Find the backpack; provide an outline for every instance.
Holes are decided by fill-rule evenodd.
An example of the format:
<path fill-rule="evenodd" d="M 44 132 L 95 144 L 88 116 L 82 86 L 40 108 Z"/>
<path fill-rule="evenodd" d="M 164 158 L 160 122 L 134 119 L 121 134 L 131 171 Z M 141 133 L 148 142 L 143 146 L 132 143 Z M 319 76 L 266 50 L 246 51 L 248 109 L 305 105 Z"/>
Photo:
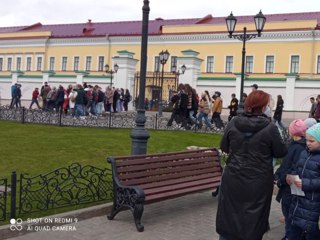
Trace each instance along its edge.
<path fill-rule="evenodd" d="M 99 89 L 98 94 L 98 102 L 103 102 L 105 97 L 105 94 L 101 91 Z"/>

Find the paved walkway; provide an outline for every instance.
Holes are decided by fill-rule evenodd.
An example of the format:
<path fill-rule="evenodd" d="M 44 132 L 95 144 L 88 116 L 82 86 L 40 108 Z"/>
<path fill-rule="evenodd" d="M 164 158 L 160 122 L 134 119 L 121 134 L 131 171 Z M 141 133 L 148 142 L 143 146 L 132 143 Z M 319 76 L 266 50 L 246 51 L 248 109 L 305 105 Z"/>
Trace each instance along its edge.
<path fill-rule="evenodd" d="M 217 204 L 217 199 L 212 197 L 210 192 L 202 193 L 190 195 L 145 206 L 145 210 L 142 219 L 145 227 L 145 231 L 141 233 L 136 230 L 132 215 L 130 211 L 123 212 L 119 213 L 113 221 L 109 221 L 105 215 L 99 216 L 93 216 L 85 220 L 70 224 L 74 231 L 53 231 L 52 226 L 50 231 L 29 231 L 27 234 L 9 239 L 23 240 L 85 240 L 177 240 L 217 240 L 218 236 L 215 231 L 215 220 Z M 284 225 L 278 221 L 281 215 L 280 204 L 273 199 L 270 221 L 271 230 L 265 234 L 263 240 L 279 240 L 283 235 L 283 231 Z M 100 214 L 106 214 L 104 209 Z M 1 228 L 7 228 L 10 226 L 5 226 Z"/>

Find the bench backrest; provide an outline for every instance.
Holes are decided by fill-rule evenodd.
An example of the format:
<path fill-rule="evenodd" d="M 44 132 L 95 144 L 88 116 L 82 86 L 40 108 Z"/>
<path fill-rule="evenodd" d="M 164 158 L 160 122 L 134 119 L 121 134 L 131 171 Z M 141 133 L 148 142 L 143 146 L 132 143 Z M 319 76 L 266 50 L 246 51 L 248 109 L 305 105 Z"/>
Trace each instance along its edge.
<path fill-rule="evenodd" d="M 130 186 L 136 185 L 140 186 L 151 183 L 159 183 L 163 181 L 185 178 L 187 179 L 191 179 L 195 177 L 215 176 L 221 176 L 222 172 L 222 169 L 220 165 L 219 154 L 218 149 L 211 149 L 191 150 L 182 152 L 164 153 L 160 154 L 131 156 L 108 158 L 113 159 L 114 165 L 118 178 L 123 185 Z"/>

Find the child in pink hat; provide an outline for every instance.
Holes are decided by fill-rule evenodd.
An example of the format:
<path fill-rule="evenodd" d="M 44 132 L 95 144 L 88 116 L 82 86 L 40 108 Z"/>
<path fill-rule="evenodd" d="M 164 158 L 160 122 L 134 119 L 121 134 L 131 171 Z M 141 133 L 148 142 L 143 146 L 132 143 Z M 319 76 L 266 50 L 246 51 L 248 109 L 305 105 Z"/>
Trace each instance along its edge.
<path fill-rule="evenodd" d="M 287 177 L 287 183 L 289 184 L 293 183 L 304 192 L 304 196 L 293 195 L 289 214 L 290 216 L 290 223 L 289 238 L 290 240 L 301 239 L 300 236 L 304 236 L 304 239 L 320 239 L 319 221 L 320 211 L 320 122 L 310 127 L 306 132 L 306 139 L 307 149 L 301 152 L 299 159 L 292 173 L 290 174 L 299 175 L 294 179 Z"/>
<path fill-rule="evenodd" d="M 306 124 L 302 119 L 298 119 L 291 122 L 289 126 L 289 133 L 291 140 L 288 146 L 288 153 L 283 159 L 280 166 L 275 173 L 275 179 L 276 183 L 279 188 L 278 195 L 277 193 L 276 200 L 281 203 L 281 207 L 284 218 L 285 224 L 285 236 L 281 239 L 286 240 L 290 234 L 290 228 L 289 211 L 292 199 L 290 187 L 286 180 L 287 175 L 292 171 L 292 169 L 296 164 L 299 159 L 300 154 L 306 147 L 305 132 L 306 134 Z"/>

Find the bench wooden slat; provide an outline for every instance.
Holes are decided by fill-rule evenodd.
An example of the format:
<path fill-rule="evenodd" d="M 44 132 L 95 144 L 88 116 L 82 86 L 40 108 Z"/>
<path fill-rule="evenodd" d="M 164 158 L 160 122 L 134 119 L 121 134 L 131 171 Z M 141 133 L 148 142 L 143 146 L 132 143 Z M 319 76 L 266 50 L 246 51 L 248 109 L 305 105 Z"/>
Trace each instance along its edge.
<path fill-rule="evenodd" d="M 220 175 L 219 177 L 203 179 L 199 180 L 186 182 L 173 185 L 163 186 L 164 187 L 159 187 L 148 189 L 144 189 L 145 194 L 146 196 L 151 195 L 158 194 L 164 192 L 174 192 L 187 188 L 197 187 L 198 186 L 205 185 L 217 182 L 220 182 L 221 178 Z"/>
<path fill-rule="evenodd" d="M 147 162 L 152 163 L 169 161 L 183 159 L 188 158 L 192 159 L 193 158 L 197 158 L 210 157 L 208 156 L 214 157 L 218 157 L 218 153 L 216 151 L 208 150 L 207 151 L 199 152 L 185 152 L 177 154 L 175 152 L 175 154 L 160 156 L 163 154 L 149 156 L 147 155 L 144 157 L 139 157 L 128 159 L 115 158 L 115 159 L 117 163 L 117 167 L 129 166 L 143 164 Z"/>
<path fill-rule="evenodd" d="M 212 178 L 219 176 L 221 176 L 221 173 L 219 172 L 213 172 L 213 173 L 197 175 L 195 175 L 188 177 L 181 178 L 175 179 L 171 179 L 159 182 L 148 183 L 139 185 L 141 188 L 145 190 L 146 189 L 157 187 L 172 185 L 176 184 L 190 181 L 194 181 L 203 179 Z"/>
<path fill-rule="evenodd" d="M 212 189 L 212 190 L 220 186 L 220 182 L 216 182 L 214 183 L 210 183 L 205 185 L 197 186 L 191 188 L 187 188 L 172 192 L 167 192 L 156 194 L 146 196 L 145 201 L 150 203 L 154 201 L 158 201 L 162 199 L 168 199 L 172 197 L 176 197 L 186 195 L 186 194 L 199 192 Z"/>
<path fill-rule="evenodd" d="M 128 160 L 132 161 L 138 159 L 144 159 L 158 157 L 163 157 L 172 155 L 189 154 L 197 153 L 212 152 L 217 152 L 217 149 L 213 148 L 209 148 L 207 149 L 188 150 L 184 151 L 174 152 L 161 153 L 151 154 L 135 155 L 125 156 L 111 157 L 116 161 L 121 160 L 125 161 Z"/>
<path fill-rule="evenodd" d="M 123 173 L 119 175 L 120 180 L 126 180 L 137 178 L 145 178 L 149 180 L 150 181 L 154 181 L 153 178 L 155 178 L 159 175 L 164 175 L 176 173 L 181 173 L 187 171 L 187 172 L 192 170 L 193 171 L 204 169 L 208 169 L 208 171 L 213 168 L 219 166 L 218 163 L 205 163 L 201 164 L 195 164 L 170 168 L 163 168 L 151 171 L 143 171 L 132 173 Z"/>
<path fill-rule="evenodd" d="M 219 162 L 219 161 L 218 157 L 213 158 L 212 156 L 207 156 L 209 157 L 205 157 L 194 159 L 190 159 L 186 158 L 182 159 L 173 159 L 167 162 L 158 162 L 156 163 L 146 162 L 143 164 L 136 165 L 123 167 L 117 167 L 117 169 L 118 173 L 129 172 L 134 172 L 149 169 L 147 170 L 155 169 L 166 168 L 178 166 L 193 164 L 197 163 L 198 164 L 208 162 L 212 162 L 214 161 Z"/>

